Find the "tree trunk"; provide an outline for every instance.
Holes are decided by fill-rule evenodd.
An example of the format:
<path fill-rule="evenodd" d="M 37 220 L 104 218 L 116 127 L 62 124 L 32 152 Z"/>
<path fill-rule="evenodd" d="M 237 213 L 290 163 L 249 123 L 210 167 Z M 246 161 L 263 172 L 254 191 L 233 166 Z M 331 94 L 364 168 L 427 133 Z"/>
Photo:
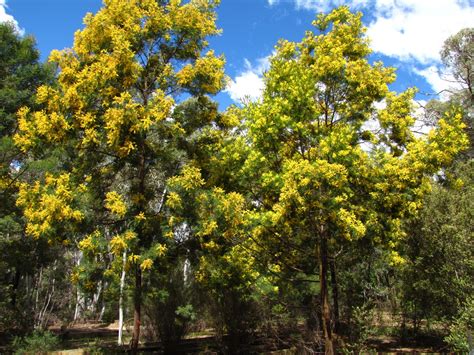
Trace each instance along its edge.
<path fill-rule="evenodd" d="M 321 228 L 320 241 L 320 251 L 319 255 L 320 273 L 320 281 L 321 303 L 322 323 L 325 342 L 325 354 L 334 355 L 332 334 L 331 325 L 331 313 L 329 300 L 327 280 L 328 268 L 328 250 L 326 237 L 323 228 Z"/>
<path fill-rule="evenodd" d="M 39 296 L 42 280 L 42 275 L 43 269 L 44 268 L 40 267 L 39 275 L 36 281 L 36 291 L 34 308 L 35 318 L 38 316 L 39 308 Z"/>
<path fill-rule="evenodd" d="M 334 326 L 335 333 L 338 333 L 340 324 L 339 325 L 340 320 L 339 315 L 338 292 L 339 293 L 337 280 L 335 259 L 333 258 L 330 262 L 331 284 L 333 300 Z"/>
<path fill-rule="evenodd" d="M 105 280 L 103 283 L 102 295 L 101 300 L 100 304 L 101 303 L 98 319 L 99 323 L 103 321 L 103 317 L 105 313 L 106 305 L 106 300 L 104 296 L 106 290 L 108 286 L 108 284 Z"/>
<path fill-rule="evenodd" d="M 76 287 L 76 302 L 74 315 L 73 319 L 73 323 L 77 322 L 78 318 L 79 320 L 80 310 L 81 296 L 79 287 L 77 285 Z"/>
<path fill-rule="evenodd" d="M 73 319 L 73 323 L 77 322 L 80 316 L 81 310 L 83 310 L 82 302 L 81 297 L 81 291 L 78 285 L 76 285 L 76 302 L 74 315 Z M 80 251 L 75 255 L 77 259 L 76 263 L 76 267 L 79 268 L 81 261 L 83 256 L 82 251 Z"/>
<path fill-rule="evenodd" d="M 94 293 L 92 299 L 90 309 L 91 313 L 94 315 L 94 319 L 97 320 L 99 318 L 97 314 L 98 312 L 98 307 L 102 292 L 103 288 L 103 282 L 101 279 L 98 283 L 97 291 Z"/>
<path fill-rule="evenodd" d="M 123 336 L 123 296 L 125 283 L 126 271 L 126 264 L 127 252 L 125 249 L 123 253 L 123 257 L 122 272 L 120 282 L 119 304 L 119 325 L 118 340 L 118 344 L 119 346 L 123 345 L 122 334 Z"/>
<path fill-rule="evenodd" d="M 141 309 L 142 287 L 142 275 L 141 270 L 139 265 L 135 265 L 135 279 L 134 302 L 134 322 L 133 335 L 131 345 L 132 354 L 138 354 L 138 348 L 140 332 L 141 320 Z"/>
<path fill-rule="evenodd" d="M 21 275 L 17 268 L 15 271 L 15 272 L 13 280 L 12 287 L 11 303 L 12 307 L 15 307 L 17 302 L 18 289 L 19 287 L 20 279 Z"/>

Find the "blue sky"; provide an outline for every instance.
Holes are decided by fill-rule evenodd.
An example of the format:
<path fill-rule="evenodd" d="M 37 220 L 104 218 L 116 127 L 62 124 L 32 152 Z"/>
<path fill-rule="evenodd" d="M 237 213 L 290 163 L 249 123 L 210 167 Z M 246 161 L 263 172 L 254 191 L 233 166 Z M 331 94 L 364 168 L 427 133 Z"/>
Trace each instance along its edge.
<path fill-rule="evenodd" d="M 371 60 L 382 60 L 385 64 L 397 67 L 398 79 L 392 89 L 398 92 L 414 85 L 420 89 L 419 100 L 432 98 L 421 93 L 434 93 L 449 87 L 450 83 L 443 80 L 442 69 L 438 53 L 444 40 L 462 28 L 474 26 L 474 0 L 222 0 L 218 12 L 218 25 L 223 31 L 222 35 L 210 39 L 210 46 L 218 53 L 224 53 L 227 59 L 226 72 L 231 79 L 228 88 L 216 97 L 222 109 L 246 95 L 257 100 L 262 86 L 261 76 L 268 64 L 268 58 L 279 38 L 300 41 L 306 30 L 311 30 L 311 23 L 317 12 L 330 10 L 338 5 L 345 4 L 364 13 L 364 19 L 374 51 Z M 44 61 L 52 49 L 61 49 L 72 46 L 73 33 L 82 26 L 82 19 L 87 12 L 96 12 L 101 6 L 101 0 L 0 0 L 0 21 L 13 20 L 21 30 L 36 37 L 38 47 Z"/>

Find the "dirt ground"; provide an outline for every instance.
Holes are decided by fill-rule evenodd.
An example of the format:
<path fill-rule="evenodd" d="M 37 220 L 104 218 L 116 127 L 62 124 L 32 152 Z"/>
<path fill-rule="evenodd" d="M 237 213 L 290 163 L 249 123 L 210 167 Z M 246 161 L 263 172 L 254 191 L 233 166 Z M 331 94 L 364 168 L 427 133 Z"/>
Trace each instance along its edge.
<path fill-rule="evenodd" d="M 91 353 L 86 348 L 100 347 L 104 347 L 114 352 L 119 351 L 126 353 L 126 346 L 121 349 L 116 347 L 118 331 L 118 323 L 109 324 L 89 323 L 83 324 L 75 324 L 68 328 L 52 327 L 51 330 L 59 335 L 62 340 L 66 350 L 60 351 L 53 353 L 59 355 L 79 355 Z M 381 336 L 372 338 L 368 341 L 367 348 L 376 350 L 377 353 L 398 354 L 419 354 L 446 353 L 447 351 L 441 339 L 434 337 L 427 336 L 410 339 L 401 339 L 391 336 Z M 191 335 L 183 340 L 176 349 L 176 354 L 200 353 L 206 351 L 205 353 L 219 353 L 218 343 L 214 336 L 195 336 Z M 252 353 L 294 354 L 301 353 L 294 349 L 284 349 L 278 350 L 274 348 L 264 350 L 265 346 L 264 341 L 255 343 Z M 143 353 L 162 353 L 162 348 L 160 343 L 146 344 L 142 346 Z M 130 339 L 130 334 L 125 330 L 124 342 Z"/>

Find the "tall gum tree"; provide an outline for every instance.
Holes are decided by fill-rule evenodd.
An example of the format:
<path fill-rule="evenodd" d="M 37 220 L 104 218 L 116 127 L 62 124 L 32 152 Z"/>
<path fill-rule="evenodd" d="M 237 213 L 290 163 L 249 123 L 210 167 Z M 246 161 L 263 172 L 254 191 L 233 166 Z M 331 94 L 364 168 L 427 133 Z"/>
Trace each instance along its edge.
<path fill-rule="evenodd" d="M 214 55 L 213 51 L 203 52 L 207 46 L 206 37 L 217 34 L 215 9 L 219 0 L 193 0 L 183 3 L 179 0 L 104 0 L 104 6 L 96 15 L 89 14 L 84 18 L 85 28 L 76 32 L 73 47 L 62 51 L 53 51 L 49 59 L 59 66 L 59 87 L 43 86 L 37 90 L 37 101 L 46 107 L 40 111 L 33 111 L 26 107 L 18 112 L 20 132 L 15 137 L 16 144 L 24 151 L 37 149 L 43 145 L 67 145 L 69 157 L 61 173 L 30 185 L 21 185 L 18 204 L 24 208 L 28 222 L 27 231 L 34 237 L 60 241 L 78 234 L 83 237 L 78 246 L 87 253 L 93 253 L 97 245 L 106 241 L 109 249 L 120 259 L 124 250 L 128 250 L 128 262 L 134 281 L 134 327 L 131 345 L 136 352 L 140 333 L 142 293 L 142 272 L 151 268 L 155 258 L 164 252 L 159 240 L 165 236 L 160 227 L 163 217 L 162 207 L 166 196 L 165 181 L 179 170 L 179 161 L 173 151 L 172 142 L 185 133 L 181 123 L 172 119 L 173 108 L 182 94 L 200 97 L 218 92 L 226 84 L 223 72 L 224 59 Z"/>
<path fill-rule="evenodd" d="M 368 57 L 371 52 L 361 20 L 361 13 L 354 14 L 346 7 L 341 7 L 328 14 L 320 14 L 313 23 L 317 32 L 308 31 L 301 42 L 280 41 L 272 58 L 270 68 L 264 77 L 265 87 L 262 99 L 243 108 L 242 113 L 250 151 L 241 172 L 250 183 L 248 187 L 255 209 L 248 213 L 249 223 L 254 224 L 253 237 L 281 256 L 296 257 L 305 249 L 304 255 L 314 255 L 314 272 L 319 275 L 322 322 L 326 353 L 334 354 L 328 283 L 329 258 L 340 244 L 366 237 L 390 250 L 392 264 L 404 261 L 396 251 L 397 243 L 406 236 L 402 226 L 402 218 L 417 213 L 423 196 L 430 187 L 430 176 L 452 160 L 453 156 L 467 145 L 460 112 L 453 108 L 426 137 L 416 138 L 409 129 L 415 122 L 412 104 L 416 89 L 410 89 L 400 94 L 389 92 L 388 85 L 395 81 L 394 69 L 384 67 L 380 62 L 370 63 Z M 377 109 L 375 104 L 385 100 L 386 108 Z"/>
<path fill-rule="evenodd" d="M 441 52 L 441 57 L 443 62 L 447 69 L 452 75 L 454 79 L 461 87 L 461 89 L 451 93 L 450 100 L 457 102 L 465 109 L 465 115 L 466 131 L 470 141 L 470 147 L 467 151 L 467 158 L 471 160 L 474 156 L 474 64 L 474 28 L 464 28 L 456 34 L 448 38 L 445 42 Z"/>

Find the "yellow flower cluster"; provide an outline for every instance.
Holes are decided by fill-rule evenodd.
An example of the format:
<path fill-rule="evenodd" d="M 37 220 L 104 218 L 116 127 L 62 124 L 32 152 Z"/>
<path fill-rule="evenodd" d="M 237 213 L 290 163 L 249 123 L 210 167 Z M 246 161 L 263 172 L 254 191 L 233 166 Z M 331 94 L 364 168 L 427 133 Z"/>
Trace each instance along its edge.
<path fill-rule="evenodd" d="M 170 192 L 167 197 L 166 205 L 170 207 L 170 208 L 175 209 L 181 208 L 182 204 L 182 201 L 180 195 L 175 192 Z"/>
<path fill-rule="evenodd" d="M 52 143 L 56 143 L 63 140 L 71 126 L 63 115 L 57 112 L 48 113 L 44 110 L 31 113 L 28 108 L 21 108 L 18 112 L 18 119 L 19 133 L 15 134 L 14 139 L 15 143 L 22 151 L 26 152 L 28 149 L 36 144 L 36 140 L 40 138 Z"/>
<path fill-rule="evenodd" d="M 200 236 L 208 236 L 212 235 L 215 230 L 217 230 L 218 226 L 216 221 L 212 220 L 208 221 L 205 221 L 203 224 L 202 228 L 198 233 L 197 235 Z"/>
<path fill-rule="evenodd" d="M 366 228 L 364 224 L 357 217 L 354 213 L 343 208 L 340 208 L 337 214 L 337 222 L 342 231 L 342 235 L 348 240 L 358 239 L 364 236 L 366 232 Z"/>
<path fill-rule="evenodd" d="M 144 271 L 151 269 L 153 265 L 153 261 L 151 259 L 147 258 L 140 264 L 140 268 Z"/>
<path fill-rule="evenodd" d="M 97 243 L 97 239 L 101 237 L 101 233 L 99 231 L 95 231 L 94 233 L 88 235 L 83 239 L 80 241 L 78 245 L 80 250 L 84 252 L 88 252 L 92 253 L 96 252 L 97 248 L 98 248 Z"/>
<path fill-rule="evenodd" d="M 180 175 L 172 178 L 169 181 L 172 186 L 180 187 L 187 191 L 190 191 L 196 188 L 203 186 L 205 182 L 202 178 L 201 173 L 199 168 L 190 165 L 186 165 L 183 169 Z M 174 197 L 176 202 L 177 202 L 176 198 Z"/>
<path fill-rule="evenodd" d="M 128 230 L 120 234 L 115 235 L 110 241 L 109 244 L 111 252 L 115 255 L 120 255 L 123 251 L 128 249 L 133 241 L 137 238 L 137 234 L 133 231 L 132 230 Z"/>
<path fill-rule="evenodd" d="M 110 248 L 112 253 L 116 255 L 120 255 L 124 249 L 125 250 L 127 248 L 127 244 L 123 237 L 124 236 L 116 235 L 111 240 L 109 244 L 110 244 Z"/>
<path fill-rule="evenodd" d="M 128 262 L 132 264 L 136 264 L 140 259 L 140 255 L 132 254 L 129 256 L 128 257 Z"/>
<path fill-rule="evenodd" d="M 105 208 L 106 208 L 111 212 L 119 217 L 124 217 L 127 212 L 127 208 L 125 202 L 124 202 L 122 197 L 119 193 L 115 191 L 111 191 L 106 194 L 105 204 Z"/>
<path fill-rule="evenodd" d="M 36 238 L 43 236 L 52 237 L 57 225 L 66 222 L 71 222 L 73 224 L 82 220 L 84 216 L 80 210 L 73 207 L 75 199 L 78 193 L 78 188 L 74 187 L 69 174 L 62 174 L 56 177 L 47 174 L 44 185 L 37 182 L 31 185 L 27 183 L 22 183 L 19 188 L 19 192 L 17 201 L 17 205 L 24 209 L 24 214 L 27 220 L 26 232 Z"/>
<path fill-rule="evenodd" d="M 158 256 L 161 257 L 165 255 L 168 249 L 167 249 L 166 245 L 159 243 L 156 247 L 155 249 Z"/>
<path fill-rule="evenodd" d="M 214 51 L 209 51 L 205 56 L 197 59 L 194 65 L 190 64 L 183 67 L 177 74 L 178 83 L 183 86 L 186 87 L 198 86 L 207 92 L 214 94 L 220 91 L 225 86 L 225 78 L 223 70 L 225 63 L 223 57 L 217 57 L 214 55 Z"/>
<path fill-rule="evenodd" d="M 142 221 L 146 220 L 146 216 L 145 216 L 144 212 L 140 212 L 139 214 L 134 217 L 136 221 Z"/>
<path fill-rule="evenodd" d="M 400 266 L 406 264 L 407 261 L 402 256 L 401 257 L 397 251 L 391 251 L 390 254 L 390 265 L 395 266 Z"/>

